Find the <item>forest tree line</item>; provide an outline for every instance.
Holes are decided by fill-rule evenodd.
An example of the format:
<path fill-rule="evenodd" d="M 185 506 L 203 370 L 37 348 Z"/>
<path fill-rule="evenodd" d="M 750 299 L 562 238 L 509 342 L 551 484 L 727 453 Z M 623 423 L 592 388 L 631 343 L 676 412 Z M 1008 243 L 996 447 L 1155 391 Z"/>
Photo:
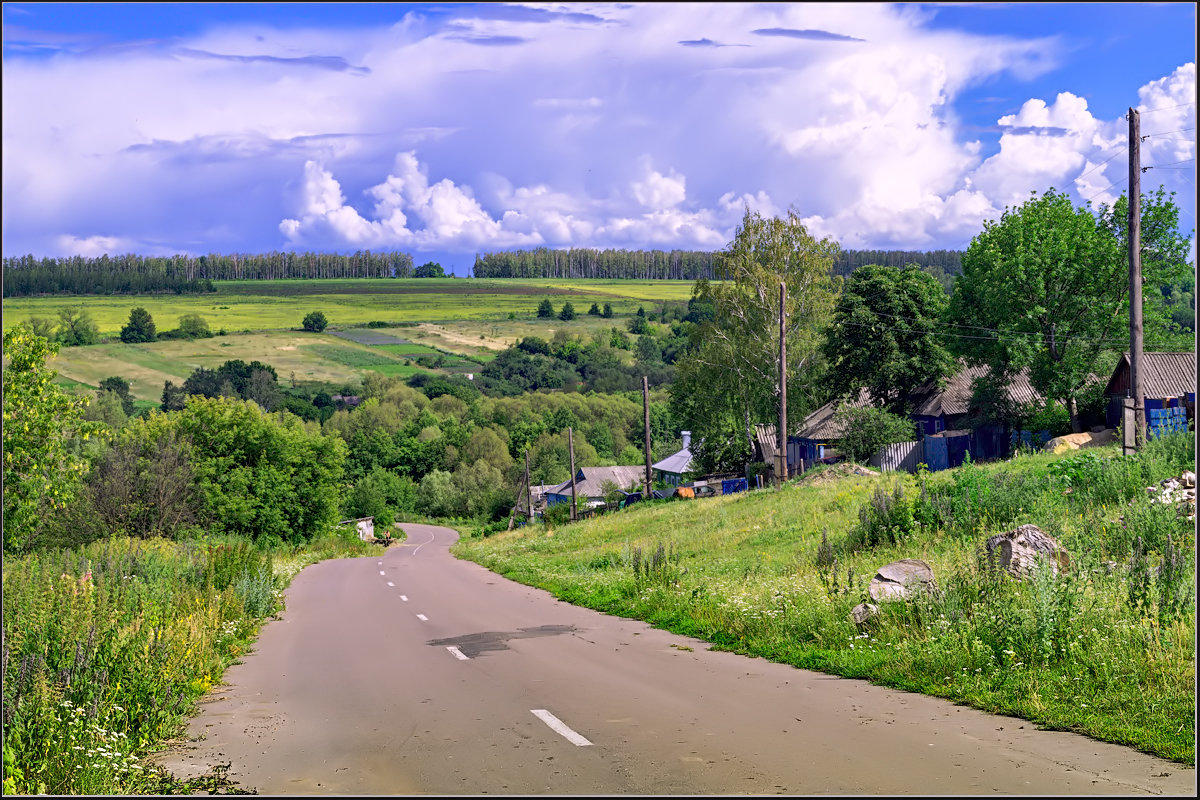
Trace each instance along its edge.
<path fill-rule="evenodd" d="M 400 252 L 372 252 L 368 250 L 351 254 L 278 252 L 256 254 L 145 256 L 129 254 L 119 256 L 40 258 L 31 255 L 3 258 L 4 297 L 19 297 L 52 294 L 99 294 L 194 293 L 215 291 L 211 281 L 226 280 L 324 279 L 414 277 L 413 256 Z"/>

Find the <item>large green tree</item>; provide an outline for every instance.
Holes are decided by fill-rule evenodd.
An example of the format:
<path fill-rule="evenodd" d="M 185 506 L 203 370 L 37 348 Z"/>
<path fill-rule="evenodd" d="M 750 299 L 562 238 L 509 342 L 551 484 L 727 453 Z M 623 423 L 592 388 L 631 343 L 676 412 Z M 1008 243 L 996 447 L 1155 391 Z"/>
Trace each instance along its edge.
<path fill-rule="evenodd" d="M 1016 208 L 1007 208 L 999 221 L 987 221 L 962 258 L 963 274 L 956 282 L 947 320 L 956 327 L 955 349 L 973 363 L 988 365 L 996 376 L 1009 376 L 1028 366 L 1032 384 L 1044 397 L 1062 401 L 1070 412 L 1073 430 L 1081 429 L 1077 403 L 1106 351 L 1120 351 L 1128 347 L 1128 261 L 1124 244 L 1125 216 L 1121 202 L 1094 215 L 1089 205 L 1077 209 L 1066 195 L 1051 189 Z M 1148 223 L 1143 243 L 1143 276 L 1146 286 L 1171 285 L 1189 265 L 1174 222 L 1178 218 L 1172 202 L 1160 193 L 1143 199 L 1143 216 Z M 1155 303 L 1145 303 L 1147 329 L 1161 328 Z M 1157 334 L 1147 333 L 1148 343 Z"/>
<path fill-rule="evenodd" d="M 71 445 L 76 437 L 85 440 L 104 431 L 103 424 L 84 422 L 83 411 L 88 399 L 71 397 L 52 382 L 57 373 L 45 363 L 57 353 L 58 346 L 35 334 L 21 323 L 3 335 L 3 356 L 8 361 L 3 370 L 3 449 L 4 471 L 3 507 L 4 511 L 3 546 L 6 551 L 17 552 L 31 549 L 47 512 L 62 508 L 72 500 L 88 464 Z"/>
<path fill-rule="evenodd" d="M 785 325 L 787 359 L 789 419 L 799 419 L 818 398 L 814 377 L 820 363 L 822 336 L 835 302 L 836 282 L 831 271 L 840 247 L 832 240 L 813 237 L 792 209 L 785 218 L 768 219 L 747 210 L 732 242 L 718 255 L 718 273 L 723 282 L 698 281 L 693 294 L 699 305 L 711 304 L 715 317 L 696 326 L 687 355 L 677 362 L 677 378 L 671 388 L 672 411 L 692 432 L 692 450 L 704 469 L 740 466 L 751 449 L 754 423 L 778 420 L 779 294 L 781 282 L 786 286 Z"/>
<path fill-rule="evenodd" d="M 947 305 L 947 298 L 941 284 L 915 264 L 904 267 L 865 265 L 854 271 L 847 279 L 826 340 L 825 352 L 829 365 L 829 385 L 835 395 L 857 396 L 861 389 L 867 389 L 874 401 L 897 413 L 910 412 L 908 400 L 918 387 L 930 380 L 941 380 L 953 371 L 954 363 L 940 336 L 941 316 Z"/>
<path fill-rule="evenodd" d="M 156 326 L 150 313 L 144 307 L 135 307 L 131 311 L 128 323 L 120 330 L 120 338 L 123 343 L 141 343 L 152 342 L 157 339 L 157 333 Z"/>

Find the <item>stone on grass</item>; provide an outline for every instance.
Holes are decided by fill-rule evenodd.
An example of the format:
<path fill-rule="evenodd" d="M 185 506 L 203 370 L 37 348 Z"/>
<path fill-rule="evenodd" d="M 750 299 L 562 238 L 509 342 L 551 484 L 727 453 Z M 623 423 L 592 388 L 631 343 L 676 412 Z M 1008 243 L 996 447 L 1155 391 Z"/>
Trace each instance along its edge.
<path fill-rule="evenodd" d="M 997 568 L 1005 570 L 1015 577 L 1028 579 L 1033 576 L 1040 562 L 1046 562 L 1055 574 L 1069 565 L 1069 556 L 1066 550 L 1053 538 L 1034 525 L 1024 524 L 1015 529 L 990 537 L 984 545 L 989 558 Z"/>
<path fill-rule="evenodd" d="M 864 602 L 859 604 L 852 609 L 851 614 L 852 620 L 856 626 L 860 627 L 866 624 L 873 618 L 879 614 L 879 609 L 876 605 Z"/>
<path fill-rule="evenodd" d="M 936 585 L 931 567 L 926 562 L 915 559 L 902 559 L 882 566 L 869 583 L 868 594 L 876 602 L 881 602 L 910 599 L 914 593 L 936 589 Z"/>

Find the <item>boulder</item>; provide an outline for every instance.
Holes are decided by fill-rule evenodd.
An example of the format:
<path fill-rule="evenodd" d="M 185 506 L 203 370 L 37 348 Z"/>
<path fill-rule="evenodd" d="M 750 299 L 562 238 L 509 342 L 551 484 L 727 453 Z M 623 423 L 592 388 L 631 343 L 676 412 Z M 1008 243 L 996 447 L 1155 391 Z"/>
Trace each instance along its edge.
<path fill-rule="evenodd" d="M 879 609 L 876 605 L 864 602 L 859 604 L 852 609 L 851 613 L 851 617 L 856 626 L 862 627 L 879 614 Z"/>
<path fill-rule="evenodd" d="M 1031 524 L 1026 524 L 1007 532 L 995 535 L 986 540 L 985 547 L 989 559 L 997 568 L 1005 570 L 1015 577 L 1026 578 L 1032 577 L 1040 561 L 1047 561 L 1055 575 L 1060 568 L 1065 569 L 1069 564 L 1069 554 L 1055 539 Z"/>
<path fill-rule="evenodd" d="M 868 594 L 875 603 L 909 599 L 916 592 L 936 590 L 936 584 L 931 567 L 926 562 L 916 559 L 903 559 L 889 563 L 880 568 L 870 582 L 868 588 Z"/>

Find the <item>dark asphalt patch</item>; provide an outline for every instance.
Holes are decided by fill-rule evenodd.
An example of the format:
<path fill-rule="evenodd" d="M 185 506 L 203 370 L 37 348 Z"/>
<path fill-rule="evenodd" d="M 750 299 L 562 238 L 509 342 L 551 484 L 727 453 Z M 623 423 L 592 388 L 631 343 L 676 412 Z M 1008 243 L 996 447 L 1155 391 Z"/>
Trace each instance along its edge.
<path fill-rule="evenodd" d="M 508 642 L 513 639 L 536 638 L 573 633 L 577 630 L 574 625 L 545 625 L 534 627 L 522 628 L 513 632 L 494 631 L 475 633 L 456 637 L 427 641 L 428 645 L 438 647 L 456 647 L 466 656 L 475 657 L 483 653 L 509 649 Z"/>

